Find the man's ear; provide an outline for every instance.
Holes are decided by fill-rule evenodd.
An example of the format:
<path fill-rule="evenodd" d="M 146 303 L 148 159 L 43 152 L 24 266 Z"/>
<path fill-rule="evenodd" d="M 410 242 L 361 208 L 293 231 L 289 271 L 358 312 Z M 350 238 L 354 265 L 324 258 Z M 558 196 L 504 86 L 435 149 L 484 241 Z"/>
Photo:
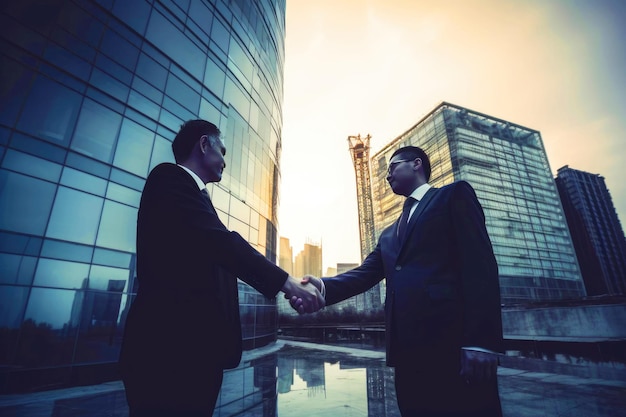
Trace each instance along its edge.
<path fill-rule="evenodd" d="M 208 136 L 206 135 L 201 135 L 199 143 L 201 152 L 204 154 L 206 154 L 207 150 L 210 146 L 210 142 Z"/>

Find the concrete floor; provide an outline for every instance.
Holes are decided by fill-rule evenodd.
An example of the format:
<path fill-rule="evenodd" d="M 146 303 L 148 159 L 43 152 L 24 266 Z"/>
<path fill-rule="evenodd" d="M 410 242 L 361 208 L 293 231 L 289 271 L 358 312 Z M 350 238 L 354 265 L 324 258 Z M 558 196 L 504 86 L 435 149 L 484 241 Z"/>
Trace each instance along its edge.
<path fill-rule="evenodd" d="M 244 353 L 241 367 L 226 373 L 222 390 L 214 416 L 293 417 L 344 416 L 397 417 L 398 413 L 393 388 L 393 370 L 384 366 L 384 352 L 377 351 L 279 340 L 276 344 Z M 585 368 L 573 364 L 569 367 L 533 363 L 518 358 L 513 361 L 506 361 L 499 369 L 500 394 L 505 417 L 626 417 L 626 372 L 620 368 L 603 372 L 585 372 Z M 127 417 L 128 413 L 121 381 L 115 381 L 98 385 L 48 391 L 30 394 L 0 395 L 0 417 Z"/>

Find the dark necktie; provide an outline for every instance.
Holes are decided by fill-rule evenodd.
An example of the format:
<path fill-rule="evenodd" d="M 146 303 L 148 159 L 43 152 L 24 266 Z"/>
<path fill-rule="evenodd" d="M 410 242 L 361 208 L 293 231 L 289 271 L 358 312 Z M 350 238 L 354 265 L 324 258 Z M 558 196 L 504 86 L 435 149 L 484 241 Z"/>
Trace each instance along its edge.
<path fill-rule="evenodd" d="M 408 223 L 409 215 L 412 207 L 417 200 L 412 197 L 407 197 L 405 201 L 403 206 L 403 210 L 399 221 L 398 230 L 398 240 L 403 241 L 406 231 Z"/>
<path fill-rule="evenodd" d="M 206 188 L 202 188 L 204 189 L 201 189 L 202 194 L 206 197 L 209 198 L 209 196 L 208 192 Z"/>

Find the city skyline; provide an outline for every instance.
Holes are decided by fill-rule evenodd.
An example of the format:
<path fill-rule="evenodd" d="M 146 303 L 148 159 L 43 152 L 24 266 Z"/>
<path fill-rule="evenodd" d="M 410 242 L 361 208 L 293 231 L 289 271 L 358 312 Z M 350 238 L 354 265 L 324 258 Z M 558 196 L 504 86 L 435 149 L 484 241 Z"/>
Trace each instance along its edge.
<path fill-rule="evenodd" d="M 618 23 L 626 14 L 626 5 L 608 0 L 593 3 L 560 1 L 500 2 L 489 0 L 432 4 L 422 1 L 366 1 L 348 0 L 341 2 L 287 2 L 285 85 L 281 192 L 279 234 L 289 238 L 294 248 L 300 248 L 307 238 L 319 241 L 324 247 L 323 269 L 341 262 L 360 262 L 355 176 L 347 141 L 348 135 L 370 135 L 373 153 L 406 131 L 441 102 L 446 101 L 542 132 L 552 174 L 565 165 L 604 176 L 621 221 L 626 215 L 626 186 L 620 182 L 624 161 L 620 136 L 626 127 L 621 117 L 626 107 L 626 98 L 618 96 L 626 85 L 626 78 L 622 73 L 626 63 L 626 54 L 619 44 L 626 32 Z"/>

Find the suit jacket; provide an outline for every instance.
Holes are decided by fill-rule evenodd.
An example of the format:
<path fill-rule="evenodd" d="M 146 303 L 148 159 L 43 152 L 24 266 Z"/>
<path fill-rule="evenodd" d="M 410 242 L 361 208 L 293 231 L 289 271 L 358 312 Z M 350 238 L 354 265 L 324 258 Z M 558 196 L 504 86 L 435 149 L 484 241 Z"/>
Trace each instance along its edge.
<path fill-rule="evenodd" d="M 175 368 L 182 368 L 200 375 L 207 369 L 236 367 L 240 361 L 242 348 L 237 282 L 237 276 L 269 298 L 275 297 L 288 275 L 249 245 L 238 233 L 228 230 L 220 220 L 209 198 L 200 191 L 196 182 L 185 170 L 175 164 L 165 163 L 154 168 L 147 179 L 141 198 L 137 224 L 137 278 L 140 286 L 127 318 L 120 362 L 123 376 L 140 378 L 148 368 L 162 369 L 165 374 Z"/>
<path fill-rule="evenodd" d="M 400 243 L 397 237 L 398 221 L 383 231 L 375 249 L 363 262 L 361 266 L 332 278 L 323 278 L 326 288 L 326 304 L 331 305 L 369 289 L 385 276 L 387 285 L 385 305 L 387 361 L 388 366 L 413 364 L 421 358 L 447 353 L 459 355 L 461 347 L 478 347 L 498 351 L 502 350 L 502 333 L 498 271 L 490 240 L 486 230 L 483 211 L 472 187 L 467 182 L 461 181 L 438 189 L 432 187 L 419 203 L 408 224 L 404 241 Z"/>

